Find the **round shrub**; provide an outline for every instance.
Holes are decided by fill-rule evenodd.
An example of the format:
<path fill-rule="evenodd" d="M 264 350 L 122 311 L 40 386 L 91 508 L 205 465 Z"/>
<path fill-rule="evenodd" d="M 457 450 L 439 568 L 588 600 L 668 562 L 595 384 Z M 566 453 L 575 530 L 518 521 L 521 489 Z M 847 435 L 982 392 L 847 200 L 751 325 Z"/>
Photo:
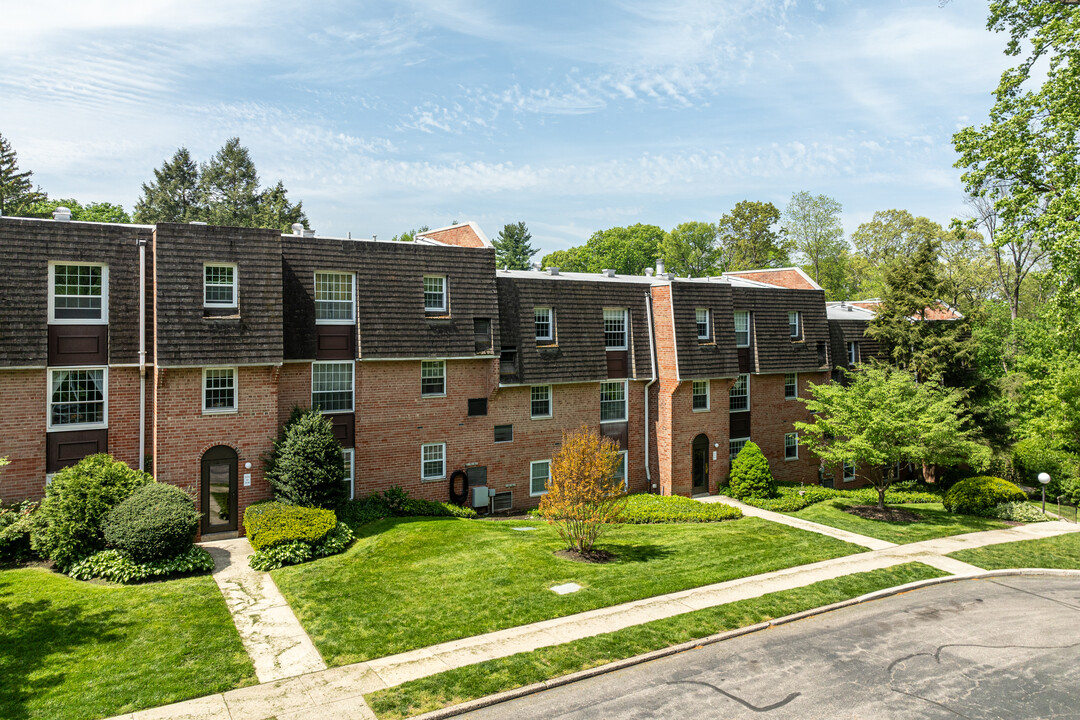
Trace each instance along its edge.
<path fill-rule="evenodd" d="M 50 559 L 64 572 L 78 561 L 106 547 L 102 525 L 108 513 L 137 489 L 152 482 L 153 478 L 147 473 L 132 468 L 106 454 L 95 454 L 87 457 L 75 465 L 58 471 L 46 489 L 46 495 L 34 517 L 31 539 L 33 549 L 41 555 Z"/>
<path fill-rule="evenodd" d="M 346 473 L 341 445 L 334 436 L 332 422 L 317 409 L 304 412 L 294 411 L 278 439 L 274 441 L 273 450 L 265 472 L 266 477 L 274 489 L 276 499 L 291 504 L 312 507 L 335 508 L 347 499 Z"/>
<path fill-rule="evenodd" d="M 989 476 L 977 476 L 957 482 L 944 496 L 943 503 L 946 510 L 956 513 L 987 516 L 998 504 L 1014 502 L 1024 502 L 1027 498 L 1023 491 L 1014 484 L 1003 479 Z"/>
<path fill-rule="evenodd" d="M 167 559 L 177 556 L 191 546 L 198 526 L 199 518 L 193 499 L 181 489 L 171 485 L 156 482 L 140 488 L 110 511 L 103 526 L 106 543 L 120 551 L 138 563 Z"/>
<path fill-rule="evenodd" d="M 771 473 L 768 462 L 757 445 L 751 441 L 747 441 L 732 463 L 729 484 L 729 491 L 732 496 L 738 499 L 751 498 L 765 498 L 774 497 L 776 493 L 776 483 Z"/>

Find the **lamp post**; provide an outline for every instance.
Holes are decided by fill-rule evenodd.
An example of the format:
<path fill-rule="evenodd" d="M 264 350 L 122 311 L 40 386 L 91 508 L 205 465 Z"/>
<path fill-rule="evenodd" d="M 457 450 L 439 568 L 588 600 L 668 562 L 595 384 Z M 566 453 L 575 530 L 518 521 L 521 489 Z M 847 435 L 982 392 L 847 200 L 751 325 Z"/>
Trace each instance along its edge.
<path fill-rule="evenodd" d="M 1038 480 L 1042 487 L 1042 511 L 1045 516 L 1045 492 L 1046 486 L 1051 480 L 1049 473 L 1043 472 L 1038 475 Z"/>

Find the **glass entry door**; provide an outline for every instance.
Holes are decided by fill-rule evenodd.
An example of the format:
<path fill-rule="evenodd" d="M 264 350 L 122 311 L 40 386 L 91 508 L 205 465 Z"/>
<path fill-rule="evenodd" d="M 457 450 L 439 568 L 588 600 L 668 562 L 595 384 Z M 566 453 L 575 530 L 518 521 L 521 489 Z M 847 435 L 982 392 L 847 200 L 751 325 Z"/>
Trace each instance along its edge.
<path fill-rule="evenodd" d="M 708 461 L 709 441 L 707 435 L 701 434 L 694 439 L 692 446 L 692 494 L 708 492 Z"/>
<path fill-rule="evenodd" d="M 202 534 L 237 530 L 237 516 L 238 512 L 237 491 L 238 458 L 236 453 L 232 448 L 225 446 L 217 446 L 207 451 L 202 458 L 201 486 Z"/>

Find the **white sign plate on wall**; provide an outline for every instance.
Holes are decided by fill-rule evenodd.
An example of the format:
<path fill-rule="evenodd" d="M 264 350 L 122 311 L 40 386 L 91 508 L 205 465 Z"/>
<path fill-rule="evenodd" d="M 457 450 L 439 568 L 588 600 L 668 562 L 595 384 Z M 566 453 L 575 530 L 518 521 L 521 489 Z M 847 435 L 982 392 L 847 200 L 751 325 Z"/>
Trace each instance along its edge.
<path fill-rule="evenodd" d="M 251 473 L 244 473 L 243 478 L 243 483 L 245 487 L 251 487 L 251 477 L 252 477 Z"/>

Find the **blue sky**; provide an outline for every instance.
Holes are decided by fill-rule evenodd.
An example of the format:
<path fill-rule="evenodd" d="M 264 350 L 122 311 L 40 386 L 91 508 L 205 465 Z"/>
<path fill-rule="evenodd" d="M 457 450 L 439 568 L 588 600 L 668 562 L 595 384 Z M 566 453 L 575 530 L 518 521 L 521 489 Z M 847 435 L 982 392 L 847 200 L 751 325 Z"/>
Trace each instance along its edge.
<path fill-rule="evenodd" d="M 133 206 L 143 182 L 182 144 L 204 161 L 234 134 L 250 149 L 264 185 L 282 179 L 319 234 L 388 237 L 415 226 L 475 220 L 493 237 L 505 223 L 525 220 L 543 252 L 582 243 L 596 229 L 642 222 L 669 228 L 687 220 L 716 220 L 741 199 L 772 201 L 781 209 L 795 191 L 830 194 L 842 203 L 848 233 L 878 210 L 901 207 L 944 223 L 965 211 L 950 137 L 962 125 L 983 121 L 1002 68 L 1004 38 L 985 31 L 986 3 L 972 0 L 861 2 L 762 0 L 565 2 L 319 2 L 224 0 L 38 2 L 7 3 L 0 55 L 0 129 L 49 195 Z"/>

